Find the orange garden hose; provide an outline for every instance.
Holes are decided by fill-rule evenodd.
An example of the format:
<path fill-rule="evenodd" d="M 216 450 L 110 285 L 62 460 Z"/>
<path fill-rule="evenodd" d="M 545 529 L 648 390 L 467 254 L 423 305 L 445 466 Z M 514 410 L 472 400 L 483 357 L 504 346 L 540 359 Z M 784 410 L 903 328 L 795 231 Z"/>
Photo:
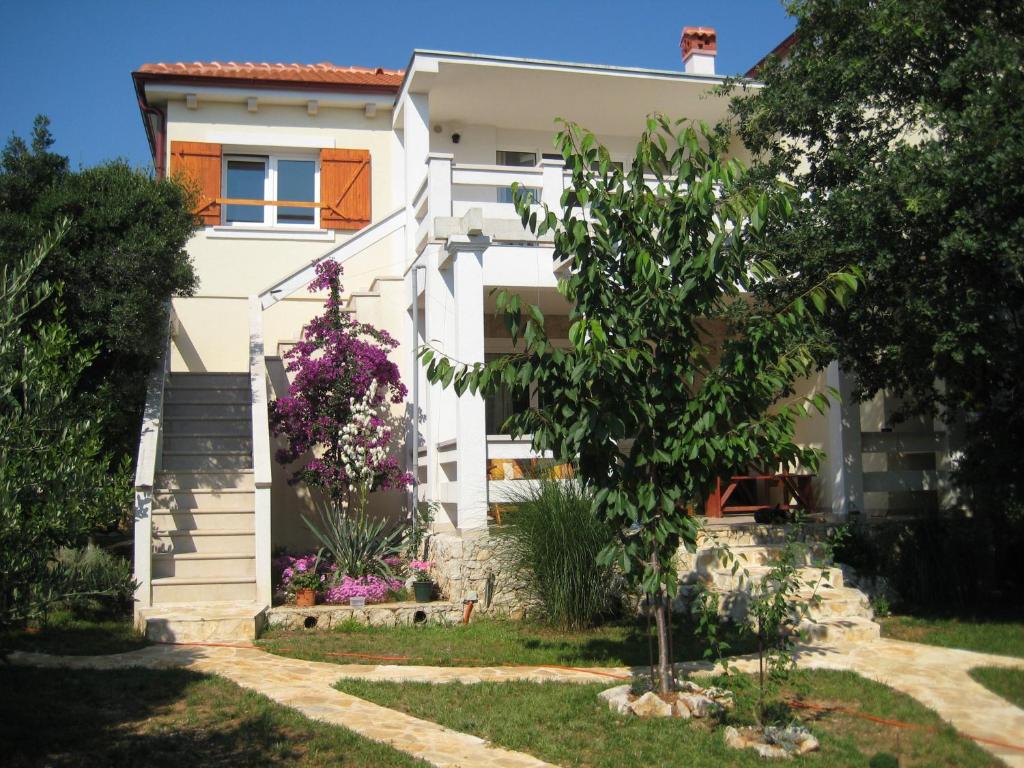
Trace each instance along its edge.
<path fill-rule="evenodd" d="M 816 705 L 795 700 L 787 700 L 785 704 L 794 708 L 822 712 L 836 712 L 872 722 L 896 728 L 912 730 L 919 730 L 935 734 L 941 734 L 943 729 L 925 724 L 913 723 L 879 717 L 841 706 L 831 706 Z M 989 738 L 976 736 L 959 731 L 954 730 L 954 734 L 973 741 L 1018 751 L 1024 752 L 1024 746 L 1009 743 Z"/>

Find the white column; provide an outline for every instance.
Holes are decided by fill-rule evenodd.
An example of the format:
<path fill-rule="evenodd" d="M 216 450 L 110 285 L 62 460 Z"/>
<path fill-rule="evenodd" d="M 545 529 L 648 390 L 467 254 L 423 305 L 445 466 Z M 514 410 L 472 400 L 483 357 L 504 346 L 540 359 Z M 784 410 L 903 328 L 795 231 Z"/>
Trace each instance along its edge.
<path fill-rule="evenodd" d="M 829 415 L 828 461 L 832 494 L 832 513 L 838 517 L 845 518 L 854 510 L 864 513 L 864 499 L 861 442 L 860 405 L 852 400 L 852 378 L 839 368 L 838 361 L 834 361 L 827 367 L 827 384 L 838 392 L 842 402 L 832 402 Z"/>
<path fill-rule="evenodd" d="M 435 236 L 434 218 L 439 217 L 452 217 L 452 173 L 453 155 L 449 153 L 429 153 L 427 161 L 428 171 L 428 205 L 427 216 L 431 218 L 430 229 L 430 236 L 432 240 Z"/>
<path fill-rule="evenodd" d="M 424 289 L 425 318 L 423 331 L 426 344 L 436 351 L 454 354 L 454 331 L 449 342 L 448 328 L 454 329 L 454 299 L 438 268 L 441 245 L 428 243 L 421 260 L 426 266 L 423 277 Z M 454 406 L 451 410 L 450 418 L 446 418 L 445 400 L 455 399 L 437 383 L 429 383 L 421 393 L 425 417 L 423 436 L 427 449 L 427 467 L 426 496 L 430 501 L 440 500 L 441 468 L 438 462 L 437 444 L 443 439 L 442 425 L 454 423 Z"/>
<path fill-rule="evenodd" d="M 548 208 L 560 216 L 562 212 L 561 199 L 564 189 L 564 160 L 544 159 L 541 161 L 542 175 L 542 187 L 541 202 L 548 206 Z"/>
<path fill-rule="evenodd" d="M 484 398 L 479 394 L 472 394 L 467 391 L 457 399 L 457 459 L 457 527 L 461 530 L 485 528 L 487 524 L 487 454 Z M 478 236 L 454 236 L 448 240 L 448 249 L 452 256 L 454 284 L 456 339 L 455 358 L 462 363 L 484 362 L 483 252 L 489 244 L 489 238 Z"/>
<path fill-rule="evenodd" d="M 413 249 L 416 230 L 416 224 L 411 206 L 417 191 L 427 172 L 426 162 L 429 149 L 429 94 L 407 94 L 402 107 L 405 174 L 405 205 L 407 210 L 405 240 L 406 264 L 410 263 L 416 256 Z"/>

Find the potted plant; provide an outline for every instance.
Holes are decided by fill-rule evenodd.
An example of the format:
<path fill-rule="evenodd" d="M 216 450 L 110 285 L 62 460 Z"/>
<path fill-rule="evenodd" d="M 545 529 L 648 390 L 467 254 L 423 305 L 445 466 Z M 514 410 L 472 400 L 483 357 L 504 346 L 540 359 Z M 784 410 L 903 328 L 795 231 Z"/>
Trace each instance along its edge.
<path fill-rule="evenodd" d="M 428 572 L 432 566 L 432 562 L 428 561 L 410 561 L 408 566 L 413 576 L 413 585 L 416 602 L 421 603 L 432 601 L 434 584 Z"/>
<path fill-rule="evenodd" d="M 294 593 L 296 605 L 300 607 L 309 607 L 316 604 L 316 593 L 321 586 L 322 578 L 315 567 L 294 574 L 289 584 L 289 589 Z"/>

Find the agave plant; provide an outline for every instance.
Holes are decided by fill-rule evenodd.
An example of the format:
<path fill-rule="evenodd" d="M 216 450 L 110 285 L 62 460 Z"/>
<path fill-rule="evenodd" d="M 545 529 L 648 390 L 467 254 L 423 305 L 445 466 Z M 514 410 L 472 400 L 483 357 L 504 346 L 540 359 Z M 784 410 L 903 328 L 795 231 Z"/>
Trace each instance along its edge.
<path fill-rule="evenodd" d="M 389 561 L 399 556 L 402 548 L 403 534 L 402 529 L 393 527 L 387 520 L 370 518 L 361 511 L 351 516 L 340 510 L 333 508 L 320 511 L 321 526 L 316 524 L 304 515 L 303 520 L 330 555 L 338 568 L 338 574 L 358 578 L 368 576 L 393 577 L 393 570 Z"/>

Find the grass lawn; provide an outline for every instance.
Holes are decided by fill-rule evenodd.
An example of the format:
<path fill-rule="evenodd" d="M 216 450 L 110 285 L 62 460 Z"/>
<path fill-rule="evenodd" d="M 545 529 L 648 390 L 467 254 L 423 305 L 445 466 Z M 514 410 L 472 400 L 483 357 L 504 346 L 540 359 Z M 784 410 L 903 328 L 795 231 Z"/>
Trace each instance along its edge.
<path fill-rule="evenodd" d="M 464 732 L 473 733 L 503 747 L 525 752 L 559 765 L 616 768 L 620 766 L 684 766 L 688 768 L 766 765 L 751 751 L 736 752 L 725 747 L 720 729 L 712 729 L 706 721 L 642 720 L 613 715 L 595 696 L 608 685 L 505 683 L 466 685 L 401 684 L 344 680 L 335 685 L 340 690 Z M 856 766 L 889 765 L 884 755 L 896 757 L 900 766 L 999 766 L 999 762 L 972 743 L 955 735 L 935 714 L 908 697 L 849 672 L 797 672 L 783 696 L 803 698 L 806 702 L 847 707 L 877 716 L 940 727 L 940 733 L 898 729 L 837 712 L 821 713 L 795 709 L 789 715 L 806 723 L 822 742 L 821 751 L 800 759 L 800 763 L 824 766 Z M 733 724 L 750 724 L 756 693 L 749 684 L 737 696 L 737 710 L 728 717 Z M 736 689 L 736 679 L 718 681 Z"/>
<path fill-rule="evenodd" d="M 45 623 L 27 628 L 0 633 L 0 650 L 6 651 L 19 650 L 62 655 L 97 655 L 131 651 L 148 645 L 148 641 L 133 628 L 130 617 L 94 616 L 77 616 L 67 612 L 58 612 L 50 615 Z"/>
<path fill-rule="evenodd" d="M 1024 657 L 1024 621 L 995 621 L 912 617 L 908 616 L 891 616 L 879 619 L 884 637 L 946 647 L 1010 656 Z"/>
<path fill-rule="evenodd" d="M 983 667 L 970 670 L 969 674 L 974 680 L 1001 697 L 1018 707 L 1024 709 L 1024 669 L 1010 669 L 999 667 Z"/>
<path fill-rule="evenodd" d="M 407 767 L 427 765 L 391 748 L 366 739 L 339 727 L 321 724 L 221 678 L 205 676 L 182 670 L 44 670 L 0 665 L 0 763 L 11 768 L 27 766 L 345 766 L 349 768 Z"/>
<path fill-rule="evenodd" d="M 574 666 L 632 666 L 649 664 L 648 639 L 644 623 L 617 623 L 581 631 L 563 631 L 537 624 L 493 619 L 483 619 L 466 624 L 377 628 L 351 624 L 332 630 L 271 630 L 260 639 L 259 645 L 271 652 L 303 659 L 341 663 L 375 663 L 374 657 L 391 657 L 385 663 L 443 666 L 541 665 L 550 664 Z M 702 659 L 703 646 L 694 636 L 692 628 L 679 623 L 673 631 L 677 660 Z M 733 638 L 733 653 L 745 652 L 753 647 L 741 638 Z"/>

